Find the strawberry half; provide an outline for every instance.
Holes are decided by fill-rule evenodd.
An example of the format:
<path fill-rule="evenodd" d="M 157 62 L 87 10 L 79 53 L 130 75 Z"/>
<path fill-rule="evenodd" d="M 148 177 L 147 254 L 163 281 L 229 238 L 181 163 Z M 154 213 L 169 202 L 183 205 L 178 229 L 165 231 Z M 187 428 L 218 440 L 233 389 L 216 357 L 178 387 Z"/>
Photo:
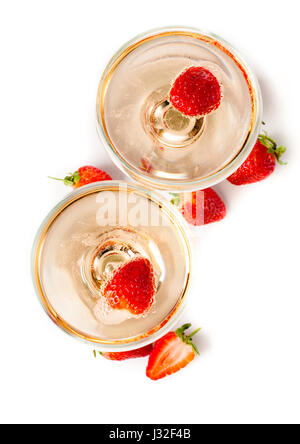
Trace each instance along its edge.
<path fill-rule="evenodd" d="M 282 146 L 277 146 L 276 142 L 266 134 L 260 135 L 257 142 L 249 156 L 239 169 L 227 179 L 231 183 L 238 186 L 262 181 L 272 174 L 275 169 L 276 164 L 276 160 L 281 164 L 285 164 L 280 159 L 281 155 L 286 152 L 286 148 Z"/>
<path fill-rule="evenodd" d="M 199 353 L 195 345 L 192 341 L 192 337 L 201 329 L 197 330 L 187 337 L 184 332 L 191 327 L 191 324 L 185 324 L 175 332 L 171 332 L 165 335 L 164 337 L 157 341 L 149 358 L 146 374 L 151 380 L 158 380 L 175 373 L 187 366 L 195 357 L 195 355 Z"/>
<path fill-rule="evenodd" d="M 169 100 L 174 107 L 183 114 L 192 117 L 198 117 L 207 115 L 218 109 L 221 103 L 222 97 L 221 85 L 215 76 L 207 69 L 203 67 L 190 67 L 183 71 L 176 79 L 171 89 L 169 96 Z"/>
<path fill-rule="evenodd" d="M 217 193 L 211 188 L 209 188 L 204 190 L 190 193 L 185 193 L 181 195 L 177 194 L 172 194 L 173 198 L 171 202 L 175 205 L 179 206 L 180 211 L 189 224 L 196 226 L 200 226 L 219 221 L 225 218 L 227 210 L 225 204 Z"/>
<path fill-rule="evenodd" d="M 63 181 L 66 186 L 71 186 L 76 189 L 88 184 L 100 181 L 112 180 L 111 176 L 105 172 L 93 166 L 85 166 L 80 168 L 74 173 L 67 176 L 63 179 L 59 179 L 52 177 L 49 178 L 56 180 Z"/>
<path fill-rule="evenodd" d="M 104 285 L 101 292 L 106 301 L 111 308 L 121 310 L 128 310 L 131 314 L 139 316 L 147 313 L 153 304 L 156 291 L 156 281 L 153 268 L 151 262 L 147 259 L 143 257 L 139 257 L 133 259 L 116 269 L 112 276 Z"/>
<path fill-rule="evenodd" d="M 121 361 L 131 359 L 139 358 L 149 356 L 153 349 L 153 344 L 149 345 L 136 350 L 125 352 L 114 352 L 100 353 L 103 357 L 109 360 L 116 361 Z"/>

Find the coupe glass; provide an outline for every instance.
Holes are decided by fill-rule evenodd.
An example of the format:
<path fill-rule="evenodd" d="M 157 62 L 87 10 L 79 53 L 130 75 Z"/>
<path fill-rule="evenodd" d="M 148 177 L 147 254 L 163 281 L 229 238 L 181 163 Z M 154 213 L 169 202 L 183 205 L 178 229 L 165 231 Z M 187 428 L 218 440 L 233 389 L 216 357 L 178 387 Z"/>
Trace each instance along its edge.
<path fill-rule="evenodd" d="M 47 313 L 57 326 L 74 337 L 95 345 L 103 351 L 123 351 L 139 348 L 155 341 L 173 327 L 185 307 L 187 295 L 191 280 L 191 249 L 187 227 L 183 218 L 172 206 L 159 195 L 136 185 L 120 181 L 106 181 L 85 186 L 71 193 L 54 208 L 43 222 L 37 234 L 33 248 L 32 265 L 34 285 L 41 304 Z M 121 264 L 137 256 L 147 257 L 152 263 L 156 278 L 157 290 L 154 304 L 145 317 L 128 319 L 107 324 L 99 319 L 99 298 L 101 286 L 113 271 Z"/>
<path fill-rule="evenodd" d="M 116 53 L 108 64 L 101 79 L 97 95 L 97 125 L 99 134 L 106 148 L 116 165 L 137 182 L 150 188 L 176 192 L 193 191 L 207 188 L 222 181 L 235 172 L 248 156 L 256 142 L 260 127 L 262 115 L 262 105 L 260 89 L 254 74 L 248 65 L 233 47 L 218 36 L 191 28 L 174 27 L 154 30 L 138 36 L 126 44 Z M 203 118 L 188 118 L 182 115 L 171 106 L 168 96 L 172 83 L 179 73 L 189 66 L 202 66 L 214 73 L 221 83 L 223 96 L 221 105 L 217 111 Z"/>

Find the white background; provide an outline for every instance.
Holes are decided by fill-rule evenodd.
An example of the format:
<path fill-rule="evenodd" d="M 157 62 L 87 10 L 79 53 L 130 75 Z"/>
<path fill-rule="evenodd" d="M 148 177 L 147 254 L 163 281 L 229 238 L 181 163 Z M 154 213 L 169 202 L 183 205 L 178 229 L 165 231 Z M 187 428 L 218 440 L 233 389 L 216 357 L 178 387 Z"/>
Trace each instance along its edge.
<path fill-rule="evenodd" d="M 299 105 L 299 17 L 294 0 L 278 1 L 215 1 L 151 0 L 110 1 L 74 0 L 28 1 L 2 0 L 0 4 L 0 99 L 1 199 L 1 310 L 0 421 L 6 423 L 200 423 L 299 422 L 300 374 L 299 343 L 300 335 L 299 268 Z M 98 139 L 95 127 L 95 99 L 99 78 L 108 59 L 128 39 L 150 28 L 174 24 L 195 26 L 217 33 L 235 45 L 251 64 L 261 83 L 265 108 L 264 117 L 271 135 L 289 148 L 286 167 L 278 167 L 274 175 L 264 182 L 239 188 L 225 182 L 216 187 L 228 205 L 228 216 L 223 222 L 203 228 L 197 242 L 197 265 L 198 289 L 192 293 L 189 307 L 183 319 L 204 328 L 197 341 L 202 355 L 181 373 L 154 383 L 145 377 L 146 360 L 113 363 L 100 358 L 95 361 L 90 348 L 65 335 L 46 317 L 35 296 L 30 277 L 30 249 L 35 232 L 44 216 L 68 191 L 62 184 L 49 181 L 47 175 L 62 176 L 86 163 L 104 167 L 115 179 L 123 176 L 112 165 Z"/>

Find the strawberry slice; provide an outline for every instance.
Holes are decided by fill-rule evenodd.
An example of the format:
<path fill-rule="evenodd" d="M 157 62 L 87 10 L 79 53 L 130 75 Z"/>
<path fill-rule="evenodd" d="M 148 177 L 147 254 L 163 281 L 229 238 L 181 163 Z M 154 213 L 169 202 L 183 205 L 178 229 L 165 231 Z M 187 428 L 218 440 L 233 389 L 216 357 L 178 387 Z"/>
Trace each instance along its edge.
<path fill-rule="evenodd" d="M 158 380 L 175 373 L 187 366 L 195 357 L 199 353 L 195 345 L 192 341 L 192 337 L 201 329 L 198 329 L 187 337 L 184 332 L 191 327 L 191 324 L 185 324 L 175 332 L 171 332 L 165 335 L 164 337 L 157 341 L 149 358 L 148 366 L 145 374 L 152 380 Z"/>
<path fill-rule="evenodd" d="M 106 300 L 109 306 L 114 309 L 130 311 L 129 312 L 134 315 L 143 315 L 148 312 L 154 302 L 154 298 L 156 291 L 156 281 L 153 268 L 151 262 L 147 259 L 143 257 L 139 257 L 133 259 L 116 269 L 112 276 L 104 285 L 102 291 L 102 295 Z"/>
<path fill-rule="evenodd" d="M 125 352 L 112 352 L 100 353 L 103 357 L 109 360 L 116 361 L 121 361 L 131 359 L 139 358 L 149 356 L 153 349 L 153 344 L 149 345 L 136 350 Z"/>
<path fill-rule="evenodd" d="M 222 92 L 220 83 L 214 75 L 207 69 L 203 67 L 190 67 L 183 71 L 176 79 L 172 87 L 169 95 L 169 99 L 174 108 L 176 109 L 186 116 L 197 117 L 208 115 L 219 108 L 222 100 Z"/>

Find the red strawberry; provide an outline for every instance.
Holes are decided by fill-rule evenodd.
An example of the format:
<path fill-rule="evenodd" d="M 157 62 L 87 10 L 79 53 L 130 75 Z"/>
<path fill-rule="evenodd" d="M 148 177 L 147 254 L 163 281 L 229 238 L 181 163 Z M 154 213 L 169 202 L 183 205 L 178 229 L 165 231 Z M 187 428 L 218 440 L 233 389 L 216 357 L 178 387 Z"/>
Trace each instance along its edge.
<path fill-rule="evenodd" d="M 157 341 L 149 358 L 146 374 L 151 380 L 157 380 L 177 372 L 188 365 L 195 357 L 195 355 L 199 353 L 192 341 L 192 337 L 201 329 L 199 329 L 187 337 L 184 332 L 191 327 L 191 324 L 185 324 L 175 332 L 171 332 L 165 335 L 164 337 Z"/>
<path fill-rule="evenodd" d="M 169 97 L 170 101 L 175 108 L 183 114 L 189 116 L 203 116 L 209 114 L 218 109 L 221 103 L 222 93 L 220 84 L 216 77 L 207 69 L 202 67 L 190 67 L 178 76 L 171 89 Z"/>
<path fill-rule="evenodd" d="M 153 349 L 153 344 L 149 345 L 144 347 L 136 350 L 125 352 L 114 352 L 100 353 L 103 357 L 109 360 L 116 361 L 122 361 L 124 360 L 137 358 L 149 356 Z"/>
<path fill-rule="evenodd" d="M 139 257 L 133 259 L 116 269 L 112 276 L 105 284 L 102 290 L 102 294 L 111 308 L 120 310 L 124 309 L 135 315 L 140 315 L 144 314 L 150 309 L 153 304 L 156 290 L 156 281 L 153 268 L 149 260 L 143 257 Z"/>
<path fill-rule="evenodd" d="M 215 222 L 222 220 L 226 215 L 226 207 L 224 203 L 217 193 L 211 188 L 209 188 L 204 190 L 191 193 L 186 193 L 182 195 L 173 194 L 174 197 L 171 202 L 176 205 L 179 205 L 182 214 L 189 224 L 196 226 L 206 225 Z"/>
<path fill-rule="evenodd" d="M 273 173 L 276 165 L 276 159 L 280 164 L 284 164 L 280 159 L 281 155 L 286 151 L 286 148 L 282 146 L 278 147 L 276 143 L 273 139 L 269 138 L 267 134 L 260 135 L 256 144 L 246 161 L 242 165 L 235 173 L 228 178 L 228 181 L 235 185 L 243 185 L 258 182 L 266 178 Z"/>
<path fill-rule="evenodd" d="M 100 181 L 112 180 L 112 178 L 105 172 L 95 167 L 91 166 L 85 166 L 80 168 L 74 173 L 67 176 L 63 179 L 59 179 L 51 177 L 51 179 L 63 181 L 66 186 L 71 186 L 76 189 L 88 184 Z"/>

